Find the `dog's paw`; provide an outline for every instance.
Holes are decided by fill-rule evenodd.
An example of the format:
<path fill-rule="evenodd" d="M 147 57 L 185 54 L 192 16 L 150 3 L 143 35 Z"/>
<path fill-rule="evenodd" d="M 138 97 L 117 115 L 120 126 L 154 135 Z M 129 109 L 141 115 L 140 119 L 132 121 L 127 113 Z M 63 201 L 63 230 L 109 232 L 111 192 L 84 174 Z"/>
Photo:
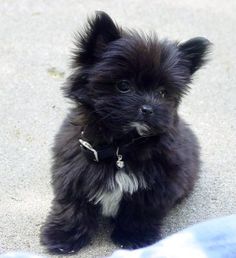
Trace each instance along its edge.
<path fill-rule="evenodd" d="M 72 254 L 78 252 L 80 249 L 88 244 L 90 240 L 88 236 L 86 235 L 82 235 L 77 232 L 76 233 L 72 231 L 68 232 L 66 232 L 60 231 L 47 228 L 42 231 L 40 240 L 42 245 L 44 245 L 50 253 L 55 254 Z"/>
<path fill-rule="evenodd" d="M 125 249 L 135 249 L 144 247 L 152 244 L 160 240 L 158 233 L 151 233 L 131 232 L 127 232 L 123 230 L 115 228 L 111 235 L 111 240 L 112 238 L 113 243 Z"/>
<path fill-rule="evenodd" d="M 46 244 L 46 247 L 49 252 L 53 254 L 71 254 L 76 253 L 83 247 L 88 243 L 87 239 L 83 238 L 81 238 L 77 240 L 73 242 L 74 241 L 68 241 L 64 242 L 64 241 L 60 243 L 58 242 L 53 243 L 53 242 Z"/>
<path fill-rule="evenodd" d="M 75 243 L 69 242 L 71 243 L 51 243 L 46 245 L 47 250 L 52 254 L 72 254 L 78 252 L 80 250 L 80 246 L 76 246 L 76 243 Z"/>

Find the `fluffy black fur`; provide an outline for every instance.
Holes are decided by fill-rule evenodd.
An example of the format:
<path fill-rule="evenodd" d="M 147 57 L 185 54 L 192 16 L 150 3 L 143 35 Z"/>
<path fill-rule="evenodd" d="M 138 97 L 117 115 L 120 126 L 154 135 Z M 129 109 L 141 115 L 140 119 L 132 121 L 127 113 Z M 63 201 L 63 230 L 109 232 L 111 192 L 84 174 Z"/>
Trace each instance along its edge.
<path fill-rule="evenodd" d="M 173 206 L 187 195 L 192 189 L 199 170 L 199 147 L 195 136 L 189 128 L 179 116 L 177 110 L 183 95 L 187 93 L 192 76 L 205 62 L 205 57 L 209 49 L 210 44 L 208 40 L 203 38 L 194 38 L 184 43 L 173 42 L 165 40 L 159 40 L 155 35 L 149 36 L 133 31 L 126 31 L 118 27 L 106 13 L 97 11 L 96 16 L 89 20 L 84 32 L 80 34 L 76 40 L 76 48 L 73 61 L 73 73 L 69 78 L 64 89 L 66 96 L 74 101 L 75 106 L 65 120 L 57 136 L 54 150 L 54 163 L 52 169 L 52 184 L 55 196 L 52 205 L 51 211 L 41 233 L 41 241 L 52 253 L 69 253 L 77 251 L 89 242 L 97 226 L 98 217 L 101 212 L 101 204 L 93 202 L 92 197 L 102 192 L 112 193 L 116 184 L 115 177 L 118 170 L 116 163 L 116 157 L 105 159 L 98 162 L 88 159 L 82 150 L 78 139 L 85 138 L 95 149 L 101 145 L 113 145 L 117 147 L 125 143 L 127 147 L 123 157 L 125 164 L 124 170 L 127 175 L 134 174 L 140 185 L 145 180 L 145 187 L 140 187 L 132 193 L 124 192 L 117 212 L 113 219 L 114 225 L 114 230 L 111 236 L 113 242 L 126 248 L 137 248 L 151 244 L 160 238 L 160 228 L 161 220 Z M 136 127 L 131 125 L 135 122 L 144 125 L 147 129 L 140 133 Z"/>

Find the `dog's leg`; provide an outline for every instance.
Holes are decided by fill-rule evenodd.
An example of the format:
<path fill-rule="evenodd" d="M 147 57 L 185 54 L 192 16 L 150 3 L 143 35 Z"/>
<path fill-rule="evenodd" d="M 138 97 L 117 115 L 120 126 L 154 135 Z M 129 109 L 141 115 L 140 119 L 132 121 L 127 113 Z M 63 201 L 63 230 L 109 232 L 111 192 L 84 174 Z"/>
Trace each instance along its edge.
<path fill-rule="evenodd" d="M 160 226 L 161 220 L 164 216 L 163 212 L 157 203 L 148 201 L 149 202 L 145 203 L 145 197 L 140 202 L 139 198 L 135 198 L 130 200 L 123 200 L 119 211 L 117 216 L 114 221 L 115 225 L 114 231 L 112 233 L 111 238 L 113 242 L 123 248 L 134 249 L 144 247 L 152 244 L 160 239 Z"/>
<path fill-rule="evenodd" d="M 90 240 L 91 233 L 93 232 L 97 225 L 97 212 L 95 207 L 88 203 L 84 203 L 83 201 L 79 200 L 71 202 L 63 203 L 59 201 L 54 200 L 51 212 L 49 215 L 45 224 L 42 228 L 41 235 L 41 243 L 46 246 L 50 253 L 73 253 L 77 251 L 87 244 Z"/>

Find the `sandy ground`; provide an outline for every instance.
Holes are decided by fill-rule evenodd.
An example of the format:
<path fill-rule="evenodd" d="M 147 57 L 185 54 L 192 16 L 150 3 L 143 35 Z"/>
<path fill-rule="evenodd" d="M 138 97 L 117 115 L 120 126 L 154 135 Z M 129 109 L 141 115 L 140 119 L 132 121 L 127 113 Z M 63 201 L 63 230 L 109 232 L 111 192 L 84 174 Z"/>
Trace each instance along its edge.
<path fill-rule="evenodd" d="M 170 214 L 164 223 L 163 237 L 194 223 L 211 218 L 236 213 L 236 178 L 235 174 L 236 162 L 235 152 L 236 146 L 236 52 L 235 48 L 236 38 L 235 28 L 236 20 L 236 0 L 222 1 L 218 0 L 148 1 L 138 0 L 123 1 L 61 0 L 55 1 L 31 0 L 12 1 L 0 0 L 0 122 L 0 247 L 1 251 L 23 250 L 45 254 L 44 250 L 39 243 L 39 229 L 49 209 L 52 196 L 50 184 L 50 150 L 54 136 L 66 113 L 69 105 L 62 97 L 60 88 L 69 71 L 69 57 L 72 46 L 72 34 L 84 24 L 86 16 L 97 10 L 105 10 L 121 25 L 147 31 L 156 31 L 160 38 L 167 37 L 171 39 L 186 40 L 195 36 L 204 36 L 214 43 L 212 62 L 195 77 L 191 93 L 186 97 L 181 109 L 183 116 L 192 126 L 199 138 L 202 148 L 202 170 L 201 177 L 192 196 Z M 115 248 L 109 240 L 107 226 L 102 225 L 92 244 L 76 255 L 81 258 L 100 257 L 110 254 Z"/>

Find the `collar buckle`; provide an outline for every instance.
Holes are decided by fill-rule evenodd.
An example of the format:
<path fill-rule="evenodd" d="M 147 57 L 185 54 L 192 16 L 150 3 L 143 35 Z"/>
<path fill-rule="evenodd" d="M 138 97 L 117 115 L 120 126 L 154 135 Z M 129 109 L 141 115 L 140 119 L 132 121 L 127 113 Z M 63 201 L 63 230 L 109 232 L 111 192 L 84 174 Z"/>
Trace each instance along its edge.
<path fill-rule="evenodd" d="M 91 146 L 91 144 L 86 141 L 85 141 L 81 139 L 79 139 L 79 141 L 83 147 L 89 150 L 93 153 L 94 157 L 94 161 L 99 162 L 98 154 L 96 150 Z"/>

